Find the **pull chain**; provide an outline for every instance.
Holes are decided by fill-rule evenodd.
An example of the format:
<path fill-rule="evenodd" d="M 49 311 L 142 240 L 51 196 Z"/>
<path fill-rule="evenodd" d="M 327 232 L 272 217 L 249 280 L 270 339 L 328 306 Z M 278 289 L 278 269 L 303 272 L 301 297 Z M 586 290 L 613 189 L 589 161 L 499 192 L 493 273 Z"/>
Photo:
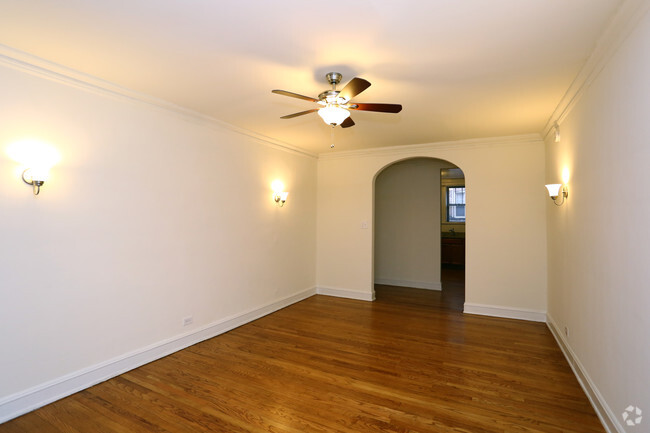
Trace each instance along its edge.
<path fill-rule="evenodd" d="M 334 148 L 334 130 L 335 126 L 331 126 L 331 144 L 330 148 Z"/>

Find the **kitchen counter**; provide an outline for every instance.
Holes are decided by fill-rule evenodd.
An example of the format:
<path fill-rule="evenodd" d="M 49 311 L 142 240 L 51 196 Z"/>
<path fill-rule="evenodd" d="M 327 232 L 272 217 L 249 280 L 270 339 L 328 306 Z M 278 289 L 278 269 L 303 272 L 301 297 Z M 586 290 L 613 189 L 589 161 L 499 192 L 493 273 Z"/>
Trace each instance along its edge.
<path fill-rule="evenodd" d="M 453 238 L 464 239 L 465 237 L 465 232 L 459 232 L 451 233 L 448 231 L 443 231 L 445 232 L 441 232 L 441 238 L 448 238 L 455 239 Z"/>

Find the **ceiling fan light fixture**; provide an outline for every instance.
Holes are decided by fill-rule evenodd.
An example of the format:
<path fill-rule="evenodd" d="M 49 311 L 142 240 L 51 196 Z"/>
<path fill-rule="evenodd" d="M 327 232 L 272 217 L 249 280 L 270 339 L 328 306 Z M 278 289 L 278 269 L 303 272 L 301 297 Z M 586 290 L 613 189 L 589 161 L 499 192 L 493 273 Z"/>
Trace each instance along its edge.
<path fill-rule="evenodd" d="M 320 93 L 317 98 L 314 98 L 295 93 L 277 89 L 271 91 L 273 93 L 316 103 L 318 108 L 314 108 L 283 116 L 280 119 L 290 119 L 312 113 L 316 111 L 326 124 L 333 127 L 349 128 L 355 125 L 355 123 L 350 115 L 350 110 L 386 113 L 398 113 L 402 110 L 402 106 L 398 104 L 374 103 L 351 103 L 350 101 L 366 89 L 370 87 L 371 83 L 359 77 L 355 77 L 346 84 L 342 90 L 337 90 L 336 86 L 341 80 L 341 73 L 331 72 L 326 75 L 327 81 L 331 84 L 332 88 Z"/>
<path fill-rule="evenodd" d="M 319 115 L 324 121 L 327 125 L 337 126 L 344 122 L 350 115 L 350 112 L 346 109 L 339 106 L 335 105 L 328 104 L 328 105 L 318 110 Z"/>

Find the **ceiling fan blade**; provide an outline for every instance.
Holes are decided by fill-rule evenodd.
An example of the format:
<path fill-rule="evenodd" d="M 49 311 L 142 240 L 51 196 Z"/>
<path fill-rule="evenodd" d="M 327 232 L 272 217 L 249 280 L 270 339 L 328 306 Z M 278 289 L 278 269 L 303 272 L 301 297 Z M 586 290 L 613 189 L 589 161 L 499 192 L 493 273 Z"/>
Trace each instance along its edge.
<path fill-rule="evenodd" d="M 298 94 L 295 93 L 282 90 L 272 90 L 272 93 L 291 97 L 305 100 L 313 102 L 318 102 L 318 99 Z"/>
<path fill-rule="evenodd" d="M 353 103 L 348 108 L 352 110 L 370 111 L 390 113 L 398 113 L 402 110 L 402 106 L 399 104 L 372 103 L 371 103 Z"/>
<path fill-rule="evenodd" d="M 295 113 L 287 115 L 281 117 L 281 119 L 288 119 L 303 115 L 318 111 L 318 108 L 314 109 L 313 109 Z"/>
<path fill-rule="evenodd" d="M 346 128 L 354 126 L 355 124 L 351 117 L 349 117 L 345 119 L 340 125 L 342 128 Z"/>
<path fill-rule="evenodd" d="M 356 77 L 355 77 L 341 90 L 338 96 L 349 100 L 362 92 L 372 84 L 366 80 Z"/>

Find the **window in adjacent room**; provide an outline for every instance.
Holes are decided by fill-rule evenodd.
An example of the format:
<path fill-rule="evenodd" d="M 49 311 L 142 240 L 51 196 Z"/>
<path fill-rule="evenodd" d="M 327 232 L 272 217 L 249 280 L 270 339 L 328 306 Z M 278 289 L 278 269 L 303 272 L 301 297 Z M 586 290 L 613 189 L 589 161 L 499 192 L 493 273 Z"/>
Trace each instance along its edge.
<path fill-rule="evenodd" d="M 451 228 L 457 230 L 464 231 L 464 227 L 466 220 L 466 194 L 464 174 L 460 168 L 445 168 L 441 169 L 440 183 L 441 221 L 443 232 Z"/>
<path fill-rule="evenodd" d="M 465 186 L 446 186 L 447 222 L 465 222 Z"/>

